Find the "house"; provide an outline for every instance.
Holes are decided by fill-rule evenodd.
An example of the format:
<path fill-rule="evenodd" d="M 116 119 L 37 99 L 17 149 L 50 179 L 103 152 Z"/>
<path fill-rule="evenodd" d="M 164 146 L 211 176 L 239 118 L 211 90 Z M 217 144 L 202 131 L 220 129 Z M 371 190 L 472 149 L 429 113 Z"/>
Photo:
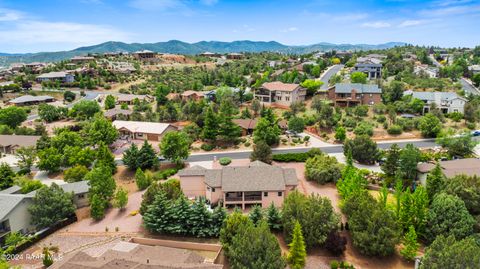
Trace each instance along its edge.
<path fill-rule="evenodd" d="M 276 81 L 274 82 L 267 82 L 263 84 L 259 89 L 254 91 L 254 98 L 258 99 L 260 102 L 270 104 L 276 104 L 289 107 L 291 103 L 295 101 L 305 101 L 306 89 L 297 84 L 284 83 L 282 82 Z"/>
<path fill-rule="evenodd" d="M 242 130 L 242 136 L 251 135 L 253 132 L 258 122 L 258 120 L 256 119 L 233 119 L 232 121 L 239 126 Z"/>
<path fill-rule="evenodd" d="M 142 51 L 137 51 L 133 53 L 134 58 L 139 59 L 137 60 L 142 60 L 146 61 L 155 59 L 157 53 L 154 52 L 149 50 L 140 50 Z"/>
<path fill-rule="evenodd" d="M 204 52 L 198 55 L 200 56 L 207 57 L 220 58 L 221 56 L 220 54 L 216 53 L 209 52 L 207 51 L 208 52 Z"/>
<path fill-rule="evenodd" d="M 282 206 L 284 199 L 289 193 L 295 189 L 298 184 L 298 179 L 294 168 L 284 168 L 263 163 L 259 161 L 255 161 L 246 166 L 237 167 L 231 166 L 222 167 L 221 169 L 206 169 L 199 166 L 195 166 L 181 170 L 178 174 L 180 178 L 180 185 L 185 195 L 190 198 L 200 197 L 204 197 L 213 205 L 221 203 L 224 207 L 232 207 L 237 206 L 244 209 L 248 206 L 255 205 L 260 205 L 264 208 L 268 207 L 272 203 L 278 207 Z"/>
<path fill-rule="evenodd" d="M 38 76 L 37 76 L 36 80 L 39 82 L 48 81 L 60 81 L 66 83 L 70 83 L 74 82 L 74 75 L 63 71 L 59 71 L 61 72 L 51 72 L 42 74 Z"/>
<path fill-rule="evenodd" d="M 40 138 L 40 136 L 15 135 L 0 135 L 0 152 L 6 154 L 14 154 L 17 149 L 21 147 L 35 147 L 37 142 Z"/>
<path fill-rule="evenodd" d="M 170 100 L 180 100 L 181 98 L 180 99 L 180 94 L 176 93 L 168 93 L 166 96 L 167 99 Z"/>
<path fill-rule="evenodd" d="M 236 60 L 243 59 L 244 55 L 240 53 L 230 53 L 226 55 L 226 58 L 232 60 Z"/>
<path fill-rule="evenodd" d="M 43 69 L 47 64 L 40 62 L 31 62 L 33 63 L 29 63 L 25 64 L 25 67 L 30 69 L 35 72 L 37 72 Z"/>
<path fill-rule="evenodd" d="M 125 119 L 128 119 L 133 112 L 133 111 L 125 109 L 122 109 L 115 108 L 107 110 L 104 113 L 104 117 L 108 119 L 113 121 L 116 120 L 119 115 Z"/>
<path fill-rule="evenodd" d="M 361 57 L 357 59 L 357 63 L 355 65 L 353 69 L 353 72 L 361 72 L 366 74 L 369 80 L 373 79 L 377 79 L 381 78 L 381 74 L 382 67 L 381 60 L 374 58 L 365 57 Z"/>
<path fill-rule="evenodd" d="M 328 89 L 328 98 L 333 102 L 335 106 L 345 106 L 368 105 L 372 105 L 377 104 L 382 102 L 381 97 L 382 91 L 377 85 L 371 84 L 347 83 L 338 83 L 332 87 Z"/>
<path fill-rule="evenodd" d="M 53 102 L 55 101 L 55 98 L 50 96 L 40 96 L 25 95 L 12 99 L 7 102 L 7 104 L 18 106 L 38 105 L 39 104 Z"/>
<path fill-rule="evenodd" d="M 13 186 L 0 192 L 0 217 L 0 242 L 4 236 L 5 236 L 12 232 L 30 233 L 36 230 L 34 226 L 31 223 L 31 216 L 28 210 L 29 206 L 33 204 L 33 198 L 35 197 L 36 191 L 25 194 L 20 193 L 21 188 L 17 186 Z M 88 193 L 89 187 L 87 181 L 79 181 L 81 182 L 70 183 L 59 185 L 64 191 L 73 193 L 73 200 L 76 207 L 79 208 L 84 207 L 88 205 Z"/>
<path fill-rule="evenodd" d="M 465 159 L 458 159 L 454 160 L 440 161 L 440 166 L 444 175 L 448 178 L 451 178 L 463 174 L 469 176 L 480 176 L 480 159 L 474 158 L 467 158 Z M 424 163 L 419 163 L 417 166 L 418 178 L 423 185 L 426 185 L 426 179 L 429 172 L 435 168 L 436 164 L 428 162 Z"/>
<path fill-rule="evenodd" d="M 85 63 L 95 60 L 95 58 L 90 56 L 75 56 L 70 59 L 70 61 L 73 63 L 77 63 L 75 64 L 81 63 Z"/>
<path fill-rule="evenodd" d="M 117 104 L 122 104 L 133 105 L 136 99 L 137 99 L 140 101 L 144 101 L 151 102 L 153 101 L 153 97 L 149 95 L 144 95 L 126 94 L 118 94 L 117 96 L 116 94 Z"/>
<path fill-rule="evenodd" d="M 52 269 L 100 269 L 115 268 L 162 269 L 222 269 L 224 265 L 215 263 L 216 257 L 208 257 L 205 252 L 219 253 L 221 246 L 213 244 L 207 244 L 183 242 L 177 241 L 133 238 L 130 242 L 127 241 L 117 240 L 109 244 L 92 245 L 85 249 L 75 251 L 64 256 L 49 267 Z"/>
<path fill-rule="evenodd" d="M 468 70 L 472 72 L 473 75 L 480 73 L 480 65 L 471 65 L 473 66 L 469 66 L 468 69 Z"/>
<path fill-rule="evenodd" d="M 130 121 L 114 120 L 113 124 L 122 136 L 126 136 L 127 140 L 130 139 L 146 140 L 155 141 L 160 141 L 164 134 L 171 131 L 177 131 L 178 129 L 174 126 L 170 124 L 166 123 L 148 122 Z"/>
<path fill-rule="evenodd" d="M 412 96 L 412 98 L 416 98 L 421 100 L 425 103 L 423 113 L 428 113 L 432 104 L 435 103 L 440 110 L 444 113 L 448 113 L 457 112 L 464 113 L 464 107 L 467 102 L 466 98 L 460 96 L 453 92 L 417 92 L 409 90 L 404 92 L 404 96 Z"/>
<path fill-rule="evenodd" d="M 430 78 L 437 78 L 439 74 L 439 69 L 435 67 L 430 67 L 427 65 L 416 65 L 414 68 L 414 74 L 418 76 L 424 74 L 428 76 Z"/>
<path fill-rule="evenodd" d="M 194 101 L 198 101 L 204 98 L 204 94 L 203 92 L 199 92 L 190 90 L 188 90 L 184 92 L 180 95 L 181 100 L 186 101 L 192 100 Z"/>

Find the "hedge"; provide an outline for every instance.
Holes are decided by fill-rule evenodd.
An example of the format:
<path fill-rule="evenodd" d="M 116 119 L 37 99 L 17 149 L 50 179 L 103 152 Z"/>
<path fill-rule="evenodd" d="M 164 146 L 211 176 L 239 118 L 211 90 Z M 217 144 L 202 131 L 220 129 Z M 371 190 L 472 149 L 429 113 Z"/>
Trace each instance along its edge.
<path fill-rule="evenodd" d="M 313 148 L 315 149 L 312 149 L 307 152 L 297 153 L 293 153 L 275 154 L 272 156 L 272 160 L 278 162 L 306 162 L 307 159 L 314 156 L 319 154 L 323 154 L 319 149 Z"/>
<path fill-rule="evenodd" d="M 231 163 L 232 159 L 231 161 L 231 158 L 225 157 L 223 157 L 219 159 L 219 163 L 223 166 L 225 166 Z"/>

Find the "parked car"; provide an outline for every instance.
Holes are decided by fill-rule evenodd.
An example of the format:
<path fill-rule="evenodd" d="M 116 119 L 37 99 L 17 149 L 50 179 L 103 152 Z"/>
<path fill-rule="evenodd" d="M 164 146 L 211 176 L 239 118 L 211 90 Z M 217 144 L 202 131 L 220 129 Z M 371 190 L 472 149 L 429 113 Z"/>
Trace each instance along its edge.
<path fill-rule="evenodd" d="M 480 130 L 475 130 L 471 132 L 471 135 L 475 137 L 478 136 L 480 136 Z"/>

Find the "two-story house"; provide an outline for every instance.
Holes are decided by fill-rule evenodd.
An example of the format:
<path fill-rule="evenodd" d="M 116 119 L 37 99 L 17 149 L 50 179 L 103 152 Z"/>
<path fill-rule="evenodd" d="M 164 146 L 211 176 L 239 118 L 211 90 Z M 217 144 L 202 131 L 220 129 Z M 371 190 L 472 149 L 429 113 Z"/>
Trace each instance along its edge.
<path fill-rule="evenodd" d="M 298 184 L 298 180 L 294 168 L 285 168 L 269 165 L 259 161 L 255 161 L 246 166 L 237 167 L 233 166 L 227 166 L 220 169 L 207 169 L 199 166 L 195 166 L 181 170 L 178 174 L 180 178 L 181 187 L 184 193 L 188 198 L 205 197 L 211 204 L 215 205 L 220 203 L 225 207 L 233 207 L 237 206 L 243 209 L 251 205 L 260 205 L 265 208 L 272 204 L 278 207 L 282 206 L 284 199 L 289 192 L 294 190 Z"/>
<path fill-rule="evenodd" d="M 377 85 L 371 84 L 347 83 L 338 83 L 332 87 L 328 89 L 328 98 L 332 101 L 335 106 L 340 106 L 347 107 L 359 105 L 372 105 L 383 102 L 381 98 L 382 90 Z"/>
<path fill-rule="evenodd" d="M 74 75 L 63 71 L 59 71 L 61 72 L 51 72 L 42 74 L 38 76 L 37 76 L 36 80 L 39 82 L 48 81 L 60 81 L 66 83 L 70 83 L 74 82 Z"/>
<path fill-rule="evenodd" d="M 425 104 L 423 109 L 423 113 L 428 113 L 432 104 L 435 103 L 438 109 L 439 109 L 444 113 L 448 113 L 457 112 L 464 113 L 464 107 L 467 102 L 467 99 L 458 95 L 454 92 L 417 92 L 409 90 L 404 92 L 404 97 L 409 95 L 413 97 L 411 98 L 416 98 L 422 100 Z"/>
<path fill-rule="evenodd" d="M 274 104 L 286 107 L 290 106 L 291 103 L 295 101 L 304 101 L 306 94 L 306 89 L 300 86 L 299 84 L 285 83 L 278 81 L 273 82 L 267 82 L 263 84 L 260 88 L 254 91 L 254 98 L 258 99 L 260 102 L 268 104 Z"/>
<path fill-rule="evenodd" d="M 352 72 L 361 72 L 366 74 L 369 80 L 382 78 L 381 77 L 382 71 L 382 66 L 381 60 L 377 59 L 378 58 L 366 57 L 361 57 L 357 59 L 357 62 L 354 67 Z"/>

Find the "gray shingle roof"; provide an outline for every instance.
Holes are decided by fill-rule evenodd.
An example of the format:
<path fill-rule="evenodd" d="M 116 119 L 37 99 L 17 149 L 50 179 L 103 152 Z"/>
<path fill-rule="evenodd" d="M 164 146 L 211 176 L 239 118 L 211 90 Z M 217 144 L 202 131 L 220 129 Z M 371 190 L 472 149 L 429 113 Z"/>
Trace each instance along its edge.
<path fill-rule="evenodd" d="M 374 84 L 370 84 L 350 83 L 338 83 L 336 84 L 335 85 L 335 93 L 351 93 L 353 89 L 354 90 L 358 93 L 374 93 L 381 94 L 383 90 L 379 88 L 378 85 Z"/>
<path fill-rule="evenodd" d="M 15 185 L 11 187 L 3 190 L 1 192 L 0 190 L 0 194 L 13 194 L 21 190 L 21 187 L 16 185 Z"/>
<path fill-rule="evenodd" d="M 16 135 L 0 135 L 0 146 L 5 146 L 3 147 L 12 146 L 22 146 L 26 147 L 31 146 L 35 146 L 38 139 L 39 141 L 40 137 L 41 136 L 36 136 Z"/>
<path fill-rule="evenodd" d="M 23 201 L 23 199 L 27 199 L 28 198 L 24 195 L 18 194 L 0 194 L 0 221 L 4 219 L 13 209 Z"/>
<path fill-rule="evenodd" d="M 426 92 L 410 91 L 406 91 L 405 90 L 404 95 L 412 95 L 413 98 L 416 98 L 422 100 L 433 101 L 437 101 L 439 100 L 444 101 L 448 101 L 453 100 L 459 98 L 464 98 L 459 96 L 454 92 Z"/>
<path fill-rule="evenodd" d="M 207 169 L 203 167 L 196 165 L 179 171 L 178 174 L 180 176 L 201 176 L 205 175 Z"/>

